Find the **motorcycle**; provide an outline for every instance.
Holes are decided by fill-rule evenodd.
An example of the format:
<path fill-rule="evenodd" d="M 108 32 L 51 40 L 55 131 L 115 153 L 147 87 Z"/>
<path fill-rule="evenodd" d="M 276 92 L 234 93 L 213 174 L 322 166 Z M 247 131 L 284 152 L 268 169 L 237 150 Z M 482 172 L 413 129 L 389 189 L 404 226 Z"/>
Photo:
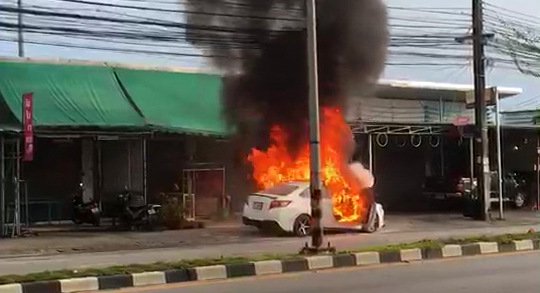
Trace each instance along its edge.
<path fill-rule="evenodd" d="M 132 230 L 144 227 L 151 229 L 155 228 L 159 220 L 159 213 L 161 209 L 161 205 L 151 204 L 146 204 L 143 194 L 127 190 L 119 194 L 118 193 L 118 198 L 120 210 L 119 220 L 122 225 Z"/>
<path fill-rule="evenodd" d="M 73 194 L 72 202 L 73 216 L 73 221 L 76 225 L 80 225 L 86 223 L 91 224 L 97 227 L 100 225 L 101 212 L 99 206 L 99 205 L 96 201 L 84 202 L 83 196 L 83 192 L 84 188 L 82 182 L 79 186 L 79 190 Z"/>

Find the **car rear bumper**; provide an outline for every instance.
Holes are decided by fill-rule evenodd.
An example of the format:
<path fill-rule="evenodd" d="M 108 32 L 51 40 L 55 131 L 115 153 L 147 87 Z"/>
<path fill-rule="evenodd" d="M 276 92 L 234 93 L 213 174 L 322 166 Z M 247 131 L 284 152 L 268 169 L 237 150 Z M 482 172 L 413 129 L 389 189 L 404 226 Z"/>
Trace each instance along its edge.
<path fill-rule="evenodd" d="M 270 225 L 271 226 L 276 225 L 282 230 L 286 232 L 292 232 L 293 228 L 293 224 L 297 213 L 293 212 L 285 212 L 285 210 L 276 209 L 268 210 L 255 210 L 248 206 L 249 205 L 244 205 L 243 214 L 244 224 L 264 228 Z"/>
<path fill-rule="evenodd" d="M 243 217 L 242 220 L 244 225 L 258 227 L 256 228 L 262 229 L 275 230 L 279 230 L 283 231 L 283 229 L 278 223 L 278 222 L 270 220 L 255 220 L 247 218 L 248 217 Z"/>

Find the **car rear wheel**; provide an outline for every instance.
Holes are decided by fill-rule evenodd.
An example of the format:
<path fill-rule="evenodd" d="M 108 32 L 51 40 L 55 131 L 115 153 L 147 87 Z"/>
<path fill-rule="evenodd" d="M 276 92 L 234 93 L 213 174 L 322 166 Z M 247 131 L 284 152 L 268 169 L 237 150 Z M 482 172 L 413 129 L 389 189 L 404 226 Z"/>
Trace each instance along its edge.
<path fill-rule="evenodd" d="M 307 215 L 303 214 L 298 217 L 295 221 L 294 226 L 294 234 L 299 237 L 304 237 L 310 234 L 311 232 L 311 217 Z"/>

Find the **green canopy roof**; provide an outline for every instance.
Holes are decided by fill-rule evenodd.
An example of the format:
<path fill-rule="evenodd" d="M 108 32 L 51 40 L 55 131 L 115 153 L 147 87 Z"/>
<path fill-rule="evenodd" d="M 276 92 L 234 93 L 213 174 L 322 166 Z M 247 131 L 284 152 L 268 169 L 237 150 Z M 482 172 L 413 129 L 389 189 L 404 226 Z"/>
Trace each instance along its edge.
<path fill-rule="evenodd" d="M 222 81 L 220 76 L 216 75 L 113 68 L 97 65 L 49 64 L 40 63 L 0 61 L 0 129 L 20 129 L 22 110 L 22 95 L 26 93 L 34 93 L 34 116 L 36 129 L 47 129 L 53 131 L 60 129 L 97 129 L 101 131 L 113 130 L 132 131 L 137 130 L 210 135 L 228 135 L 226 124 L 222 118 L 221 95 Z"/>
<path fill-rule="evenodd" d="M 34 117 L 36 127 L 66 127 L 75 128 L 94 127 L 103 128 L 144 127 L 145 123 L 143 119 L 132 106 L 130 101 L 124 94 L 114 75 L 113 69 L 107 67 L 28 63 L 16 62 L 0 62 L 0 97 L 20 124 L 22 112 L 22 94 L 34 92 Z M 6 125 L 6 120 L 0 122 Z M 3 116 L 0 120 L 5 120 Z"/>
<path fill-rule="evenodd" d="M 222 88 L 221 76 L 215 75 L 171 72 L 122 69 L 116 68 L 115 71 L 121 84 L 129 96 L 145 118 L 148 125 L 163 131 L 168 131 L 184 133 L 191 133 L 209 135 L 227 135 L 227 128 L 222 116 L 221 92 Z"/>

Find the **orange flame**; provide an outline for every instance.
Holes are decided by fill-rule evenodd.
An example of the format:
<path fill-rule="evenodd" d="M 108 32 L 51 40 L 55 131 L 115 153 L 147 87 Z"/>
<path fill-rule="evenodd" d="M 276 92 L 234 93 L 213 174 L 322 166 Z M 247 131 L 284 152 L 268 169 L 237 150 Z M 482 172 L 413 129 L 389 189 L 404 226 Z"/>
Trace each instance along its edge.
<path fill-rule="evenodd" d="M 368 203 L 361 193 L 363 188 L 362 183 L 349 167 L 348 161 L 350 153 L 350 148 L 353 144 L 352 134 L 340 110 L 333 108 L 323 108 L 321 130 L 321 179 L 332 197 L 334 215 L 339 222 L 346 223 L 360 223 L 365 217 Z M 309 143 L 305 142 L 297 155 L 293 157 L 287 148 L 288 134 L 282 127 L 276 125 L 271 130 L 270 136 L 272 144 L 266 151 L 253 149 L 247 159 L 253 166 L 253 177 L 260 188 L 268 188 L 284 182 L 301 181 L 310 181 L 310 160 Z"/>

